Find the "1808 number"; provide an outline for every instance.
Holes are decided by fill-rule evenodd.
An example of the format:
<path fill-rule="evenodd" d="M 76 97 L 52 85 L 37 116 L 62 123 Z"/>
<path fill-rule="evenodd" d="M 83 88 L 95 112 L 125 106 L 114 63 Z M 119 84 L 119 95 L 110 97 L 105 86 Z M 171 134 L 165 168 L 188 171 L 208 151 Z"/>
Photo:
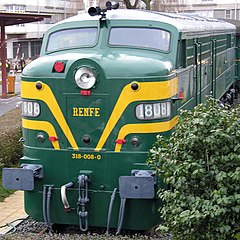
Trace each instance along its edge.
<path fill-rule="evenodd" d="M 73 153 L 72 155 L 72 159 L 80 159 L 89 160 L 93 160 L 98 159 L 96 160 L 101 160 L 101 155 L 89 154 L 85 154 Z"/>
<path fill-rule="evenodd" d="M 145 103 L 137 105 L 135 111 L 136 117 L 141 120 L 159 119 L 169 117 L 171 113 L 171 103 L 168 101 L 165 102 L 146 103 Z"/>

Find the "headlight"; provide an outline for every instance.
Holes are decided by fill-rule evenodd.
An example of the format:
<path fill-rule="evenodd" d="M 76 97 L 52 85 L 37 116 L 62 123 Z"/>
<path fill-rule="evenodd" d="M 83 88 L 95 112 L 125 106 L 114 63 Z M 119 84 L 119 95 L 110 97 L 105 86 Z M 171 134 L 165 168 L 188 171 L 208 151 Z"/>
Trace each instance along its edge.
<path fill-rule="evenodd" d="M 96 81 L 96 76 L 92 69 L 86 67 L 82 67 L 78 69 L 75 75 L 75 79 L 76 83 L 80 88 L 85 89 L 89 89 L 93 87 Z"/>
<path fill-rule="evenodd" d="M 137 105 L 135 111 L 136 117 L 141 120 L 157 119 L 169 117 L 171 113 L 171 102 L 160 102 L 156 103 L 146 103 Z"/>
<path fill-rule="evenodd" d="M 39 116 L 40 112 L 40 105 L 36 102 L 27 101 L 23 101 L 22 106 L 22 116 L 33 117 L 35 117 Z"/>

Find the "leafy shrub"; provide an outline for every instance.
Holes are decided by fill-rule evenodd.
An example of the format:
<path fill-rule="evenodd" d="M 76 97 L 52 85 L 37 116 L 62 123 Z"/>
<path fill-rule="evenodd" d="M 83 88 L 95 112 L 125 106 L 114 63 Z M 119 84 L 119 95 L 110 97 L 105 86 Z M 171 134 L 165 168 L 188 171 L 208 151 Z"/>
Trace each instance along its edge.
<path fill-rule="evenodd" d="M 159 196 L 166 204 L 160 209 L 165 224 L 159 227 L 163 230 L 170 230 L 174 235 L 175 239 L 182 240 L 221 239 L 231 239 L 237 226 L 240 222 L 240 111 L 240 107 L 233 109 L 226 107 L 222 108 L 216 100 L 209 98 L 205 104 L 200 104 L 191 111 L 187 110 L 181 110 L 179 122 L 174 132 L 171 137 L 167 139 L 160 135 L 157 137 L 157 141 L 150 151 L 150 156 L 148 163 L 155 169 L 166 184 L 168 184 L 169 188 L 159 190 Z"/>
<path fill-rule="evenodd" d="M 21 113 L 20 108 L 16 108 L 12 110 L 1 116 L 0 117 L 0 173 L 3 166 L 4 167 L 9 167 L 15 165 L 19 160 L 21 156 L 22 158 L 22 148 L 23 150 L 22 144 L 18 141 L 22 135 L 21 130 Z"/>

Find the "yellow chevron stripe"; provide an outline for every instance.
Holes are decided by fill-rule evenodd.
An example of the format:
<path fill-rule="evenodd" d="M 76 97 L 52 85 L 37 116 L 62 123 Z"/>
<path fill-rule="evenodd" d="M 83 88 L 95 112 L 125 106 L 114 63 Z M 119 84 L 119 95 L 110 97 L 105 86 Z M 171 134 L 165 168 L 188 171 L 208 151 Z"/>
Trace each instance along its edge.
<path fill-rule="evenodd" d="M 22 119 L 22 124 L 23 128 L 34 130 L 42 130 L 46 132 L 49 136 L 57 136 L 54 128 L 51 123 L 44 121 L 40 121 L 32 120 Z M 57 150 L 60 149 L 59 143 L 58 141 L 54 141 L 55 142 L 52 142 L 53 147 Z"/>
<path fill-rule="evenodd" d="M 118 100 L 108 121 L 106 126 L 96 147 L 94 151 L 100 151 L 105 143 L 110 134 L 120 118 L 127 106 L 131 103 L 135 101 L 158 100 L 170 98 L 178 93 L 178 78 L 173 79 L 168 81 L 156 82 L 139 82 L 139 87 L 138 91 L 133 91 L 131 88 L 131 83 L 125 86 L 122 91 Z"/>
<path fill-rule="evenodd" d="M 127 136 L 126 135 L 133 133 L 158 133 L 168 131 L 170 130 L 177 124 L 178 120 L 178 116 L 175 117 L 169 121 L 165 122 L 150 123 L 142 124 L 128 124 L 124 126 L 121 128 L 117 139 L 123 139 Z M 120 152 L 121 150 L 122 144 L 116 144 L 115 148 L 115 152 Z"/>
<path fill-rule="evenodd" d="M 35 99 L 41 100 L 47 104 L 52 113 L 62 130 L 70 143 L 73 149 L 78 149 L 77 143 L 76 143 L 72 133 L 66 121 L 53 93 L 48 85 L 44 83 L 42 83 L 42 87 L 43 86 L 41 90 L 36 89 L 35 84 L 36 86 L 36 82 L 31 82 L 21 81 L 21 96 L 22 98 Z"/>

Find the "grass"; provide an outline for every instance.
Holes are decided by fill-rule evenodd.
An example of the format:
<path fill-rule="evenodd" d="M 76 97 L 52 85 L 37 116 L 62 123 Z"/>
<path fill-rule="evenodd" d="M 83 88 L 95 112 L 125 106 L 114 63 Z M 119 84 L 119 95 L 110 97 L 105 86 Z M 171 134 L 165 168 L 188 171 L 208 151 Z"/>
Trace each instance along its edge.
<path fill-rule="evenodd" d="M 13 190 L 8 190 L 3 188 L 2 183 L 2 168 L 5 167 L 11 167 L 15 165 L 19 160 L 22 153 L 22 147 L 18 142 L 19 139 L 21 135 L 20 128 L 21 130 L 21 109 L 19 108 L 15 108 L 1 116 L 0 117 L 0 202 L 5 201 L 3 200 L 14 192 Z"/>
<path fill-rule="evenodd" d="M 9 196 L 13 193 L 14 193 L 14 190 L 8 190 L 4 188 L 3 189 L 2 182 L 2 178 L 0 178 L 0 202 L 3 202 L 5 198 Z M 3 174 L 1 173 L 0 173 L 1 175 Z"/>
<path fill-rule="evenodd" d="M 15 129 L 21 127 L 21 110 L 18 106 L 18 108 L 15 108 L 4 114 L 0 116 L 0 138 L 2 137 L 2 133 L 5 132 L 9 131 L 9 129 Z"/>

